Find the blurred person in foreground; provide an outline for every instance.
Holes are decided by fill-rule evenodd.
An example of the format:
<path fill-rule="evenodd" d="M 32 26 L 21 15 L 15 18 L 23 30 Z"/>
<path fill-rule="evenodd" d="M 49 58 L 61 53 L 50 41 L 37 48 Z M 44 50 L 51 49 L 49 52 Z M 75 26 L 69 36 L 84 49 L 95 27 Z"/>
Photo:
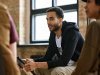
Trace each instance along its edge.
<path fill-rule="evenodd" d="M 85 43 L 84 43 L 82 51 L 77 64 L 76 68 L 72 74 L 73 75 L 100 75 L 100 0 L 81 0 L 85 2 L 86 2 L 86 6 L 85 6 L 87 17 L 91 19 L 96 19 L 96 21 L 93 21 L 89 24 L 86 32 Z"/>
<path fill-rule="evenodd" d="M 15 47 L 12 46 L 17 44 L 13 44 L 17 41 L 17 37 L 16 35 L 16 39 L 14 35 L 15 35 L 14 30 L 14 26 L 10 24 L 12 24 L 12 20 L 11 20 L 9 12 L 7 8 L 4 4 L 0 3 L 0 75 L 20 75 L 20 72 L 16 62 L 16 58 L 14 57 L 15 55 L 13 54 L 17 52 L 13 52 L 13 51 Z M 13 35 L 12 37 L 10 36 Z"/>

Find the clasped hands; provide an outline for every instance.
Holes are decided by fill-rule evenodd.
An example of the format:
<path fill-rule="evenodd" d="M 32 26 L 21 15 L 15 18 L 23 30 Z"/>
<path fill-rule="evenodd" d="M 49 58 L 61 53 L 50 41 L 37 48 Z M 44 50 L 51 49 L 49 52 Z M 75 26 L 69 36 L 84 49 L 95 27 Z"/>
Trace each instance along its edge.
<path fill-rule="evenodd" d="M 36 64 L 33 59 L 28 59 L 28 57 L 25 61 L 25 65 L 23 66 L 23 70 L 24 68 L 27 72 L 32 71 L 36 68 Z"/>

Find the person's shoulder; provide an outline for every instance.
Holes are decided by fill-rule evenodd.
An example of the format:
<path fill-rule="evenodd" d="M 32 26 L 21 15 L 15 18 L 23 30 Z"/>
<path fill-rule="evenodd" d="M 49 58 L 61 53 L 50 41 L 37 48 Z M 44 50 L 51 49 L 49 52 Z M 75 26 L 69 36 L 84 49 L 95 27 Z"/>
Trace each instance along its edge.
<path fill-rule="evenodd" d="M 79 31 L 79 27 L 77 26 L 75 22 L 69 22 L 63 21 L 63 24 L 62 29 L 65 31 L 72 30 Z"/>
<path fill-rule="evenodd" d="M 8 10 L 6 6 L 7 5 L 5 5 L 1 3 L 0 4 L 0 24 L 6 25 L 4 24 L 7 23 L 9 24 L 9 21 Z"/>
<path fill-rule="evenodd" d="M 97 24 L 100 28 L 100 19 L 96 21 Z"/>
<path fill-rule="evenodd" d="M 76 25 L 76 23 L 75 22 L 71 22 L 63 21 L 63 24 L 66 25 Z"/>
<path fill-rule="evenodd" d="M 1 3 L 0 4 L 0 11 L 7 11 L 7 6 Z"/>
<path fill-rule="evenodd" d="M 92 21 L 89 25 L 89 27 L 93 27 L 91 28 L 97 27 L 98 28 L 99 27 L 100 29 L 100 20 L 96 20 L 98 21 Z"/>

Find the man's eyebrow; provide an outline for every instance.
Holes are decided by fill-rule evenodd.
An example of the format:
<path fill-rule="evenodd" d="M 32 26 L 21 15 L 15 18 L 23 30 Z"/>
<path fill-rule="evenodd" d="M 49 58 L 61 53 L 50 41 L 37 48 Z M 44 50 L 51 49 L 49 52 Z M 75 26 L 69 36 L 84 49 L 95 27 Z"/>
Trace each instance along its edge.
<path fill-rule="evenodd" d="M 48 19 L 53 19 L 55 17 L 48 17 L 50 18 L 45 18 Z"/>

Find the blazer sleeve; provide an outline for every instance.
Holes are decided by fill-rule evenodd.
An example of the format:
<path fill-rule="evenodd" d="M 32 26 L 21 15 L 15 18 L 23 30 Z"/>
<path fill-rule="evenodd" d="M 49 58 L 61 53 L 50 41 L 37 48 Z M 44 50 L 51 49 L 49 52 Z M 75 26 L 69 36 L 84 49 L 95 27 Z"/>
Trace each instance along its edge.
<path fill-rule="evenodd" d="M 76 68 L 72 74 L 73 75 L 87 75 L 88 72 L 95 71 L 97 62 L 98 54 L 99 53 L 98 50 L 99 52 L 98 48 L 100 44 L 99 41 L 100 43 L 99 38 L 100 40 L 100 24 L 95 23 L 97 22 L 92 22 L 88 27 L 86 34 L 86 36 L 85 43 L 84 43 L 82 51 L 78 61 L 77 64 Z"/>

